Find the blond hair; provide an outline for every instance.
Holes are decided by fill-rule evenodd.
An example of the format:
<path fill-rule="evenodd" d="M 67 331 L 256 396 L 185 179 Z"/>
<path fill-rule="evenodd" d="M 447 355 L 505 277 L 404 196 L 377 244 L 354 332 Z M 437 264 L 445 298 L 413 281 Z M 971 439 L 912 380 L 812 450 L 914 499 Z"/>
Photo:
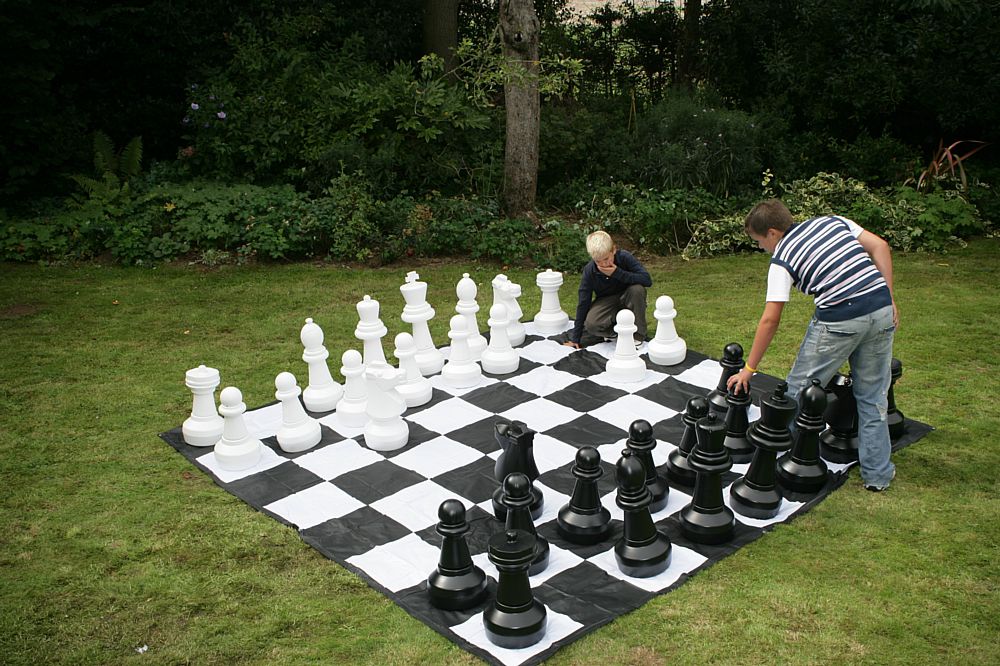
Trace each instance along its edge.
<path fill-rule="evenodd" d="M 610 254 L 614 249 L 614 243 L 609 234 L 604 231 L 596 231 L 588 235 L 586 242 L 586 248 L 591 257 L 595 259 L 604 257 Z"/>

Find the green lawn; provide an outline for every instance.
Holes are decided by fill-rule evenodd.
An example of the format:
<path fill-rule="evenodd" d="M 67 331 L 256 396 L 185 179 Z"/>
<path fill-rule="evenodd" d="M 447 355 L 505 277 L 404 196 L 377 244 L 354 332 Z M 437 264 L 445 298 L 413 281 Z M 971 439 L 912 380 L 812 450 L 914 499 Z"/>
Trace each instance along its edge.
<path fill-rule="evenodd" d="M 400 286 L 409 264 L 364 271 L 341 266 L 299 264 L 290 266 L 132 269 L 96 266 L 0 265 L 0 481 L 0 663 L 120 663 L 474 663 L 478 661 L 411 617 L 345 570 L 306 546 L 295 533 L 223 491 L 156 436 L 184 421 L 192 404 L 183 373 L 200 362 L 221 369 L 224 385 L 237 385 L 251 407 L 273 400 L 275 374 L 286 369 L 305 379 L 298 332 L 307 315 L 323 325 L 332 362 L 355 341 L 356 303 L 366 292 L 379 300 L 391 336 L 402 330 Z M 691 582 L 563 649 L 549 663 L 625 664 L 726 663 L 997 663 L 1000 500 L 998 484 L 1000 277 L 1000 242 L 992 238 L 945 255 L 915 254 L 895 257 L 897 295 L 903 317 L 894 352 L 906 369 L 895 393 L 905 415 L 932 424 L 938 430 L 895 456 L 899 476 L 888 493 L 865 493 L 855 471 L 847 484 L 809 513 L 699 574 Z M 691 348 L 717 357 L 729 340 L 749 345 L 762 304 L 767 258 L 760 255 L 687 262 L 670 258 L 647 261 L 655 283 L 651 296 L 669 293 L 676 301 L 678 331 Z M 488 305 L 498 266 L 433 262 L 419 268 L 437 312 L 431 331 L 440 345 L 463 269 L 480 284 L 480 303 Z M 790 305 L 762 371 L 781 376 L 788 368 L 812 308 L 801 294 Z M 511 269 L 506 272 L 525 287 L 521 306 L 529 318 L 539 309 L 533 270 Z M 577 277 L 569 275 L 561 293 L 564 309 L 572 313 Z"/>

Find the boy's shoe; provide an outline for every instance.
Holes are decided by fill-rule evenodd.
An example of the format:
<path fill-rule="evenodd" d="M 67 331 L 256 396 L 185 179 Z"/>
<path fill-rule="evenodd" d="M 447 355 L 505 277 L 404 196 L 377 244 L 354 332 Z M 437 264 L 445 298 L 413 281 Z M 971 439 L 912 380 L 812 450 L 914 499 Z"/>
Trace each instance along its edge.
<path fill-rule="evenodd" d="M 871 484 L 864 484 L 864 488 L 869 491 L 874 492 L 880 492 L 884 491 L 888 489 L 890 484 L 888 483 L 884 486 L 879 486 Z M 896 473 L 895 468 L 894 469 L 890 481 L 894 480 Z"/>

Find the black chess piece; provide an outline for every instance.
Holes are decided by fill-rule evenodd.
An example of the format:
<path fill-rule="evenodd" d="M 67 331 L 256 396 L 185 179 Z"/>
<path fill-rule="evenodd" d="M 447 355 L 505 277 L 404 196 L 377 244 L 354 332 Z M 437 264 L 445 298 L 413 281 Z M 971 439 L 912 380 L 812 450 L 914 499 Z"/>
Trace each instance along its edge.
<path fill-rule="evenodd" d="M 506 509 L 505 526 L 507 530 L 518 529 L 536 536 L 536 553 L 530 565 L 528 575 L 534 575 L 542 571 L 547 567 L 549 555 L 549 542 L 544 538 L 537 535 L 529 507 L 531 502 L 531 482 L 525 474 L 518 472 L 513 472 L 506 477 L 502 485 L 503 494 L 501 499 Z"/>
<path fill-rule="evenodd" d="M 534 597 L 527 571 L 535 553 L 535 535 L 517 529 L 504 531 L 493 535 L 488 544 L 488 558 L 496 567 L 499 573 L 496 597 L 492 604 L 488 605 L 483 614 L 484 630 L 489 641 L 498 646 L 510 649 L 524 648 L 538 643 L 545 635 L 547 612 L 545 606 Z"/>
<path fill-rule="evenodd" d="M 902 363 L 899 359 L 893 358 L 891 362 L 891 381 L 888 393 L 888 402 L 887 421 L 891 440 L 896 440 L 903 436 L 905 429 L 905 418 L 903 413 L 896 406 L 894 394 L 894 387 L 897 381 L 902 377 L 903 371 Z"/>
<path fill-rule="evenodd" d="M 747 436 L 748 428 L 748 409 L 751 403 L 749 392 L 745 391 L 735 392 L 736 386 L 726 394 L 728 409 L 725 416 L 726 434 L 724 441 L 724 445 L 729 452 L 734 463 L 745 463 L 750 461 L 754 454 L 754 448 Z"/>
<path fill-rule="evenodd" d="M 717 414 L 721 417 L 726 413 L 729 407 L 727 400 L 728 386 L 728 381 L 730 377 L 738 373 L 745 365 L 743 348 L 738 342 L 733 342 L 726 345 L 723 351 L 723 357 L 719 362 L 722 368 L 722 372 L 716 389 L 709 393 L 707 397 L 711 411 Z"/>
<path fill-rule="evenodd" d="M 836 463 L 847 464 L 858 460 L 858 426 L 859 422 L 856 401 L 853 394 L 852 380 L 850 376 L 837 373 L 830 381 L 826 388 L 831 392 L 824 418 L 829 427 L 820 436 L 821 455 L 826 459 Z"/>
<path fill-rule="evenodd" d="M 823 415 L 827 405 L 827 396 L 818 379 L 813 379 L 810 386 L 803 391 L 800 398 L 800 411 L 795 421 L 796 427 L 791 450 L 778 460 L 776 468 L 777 482 L 782 490 L 806 494 L 818 493 L 827 483 L 828 467 L 819 454 L 819 435 L 824 429 Z"/>
<path fill-rule="evenodd" d="M 722 474 L 732 468 L 731 456 L 723 443 L 725 436 L 725 426 L 711 410 L 708 415 L 697 422 L 697 442 L 688 459 L 690 467 L 697 473 L 693 499 L 679 514 L 679 521 L 683 535 L 692 541 L 703 544 L 719 544 L 731 540 L 735 526 L 735 514 L 723 502 Z"/>
<path fill-rule="evenodd" d="M 437 533 L 443 537 L 438 568 L 428 576 L 427 589 L 431 603 L 436 607 L 447 610 L 464 610 L 478 605 L 486 598 L 487 588 L 487 580 L 485 572 L 473 563 L 465 538 L 469 528 L 466 518 L 466 510 L 462 502 L 456 499 L 447 499 L 439 507 L 439 522 L 436 528 Z"/>
<path fill-rule="evenodd" d="M 689 465 L 689 456 L 696 443 L 696 423 L 709 412 L 709 404 L 706 398 L 699 396 L 688 399 L 685 412 L 682 418 L 685 425 L 678 447 L 669 453 L 665 468 L 667 478 L 677 484 L 689 487 L 695 485 L 696 473 Z"/>
<path fill-rule="evenodd" d="M 533 453 L 533 440 L 535 433 L 522 422 L 498 420 L 495 424 L 495 438 L 503 450 L 494 467 L 495 477 L 499 484 L 492 497 L 492 507 L 497 520 L 505 521 L 507 511 L 500 500 L 503 493 L 502 483 L 510 473 L 517 472 L 525 474 L 532 483 L 530 511 L 533 519 L 537 519 L 542 514 L 544 497 L 541 491 L 532 484 L 539 476 Z"/>
<path fill-rule="evenodd" d="M 664 508 L 668 502 L 669 486 L 665 478 L 658 473 L 652 456 L 652 452 L 657 443 L 654 437 L 652 425 L 648 421 L 640 419 L 633 422 L 630 426 L 626 446 L 642 464 L 645 470 L 646 483 L 651 494 L 651 500 L 649 506 L 649 512 L 654 513 Z"/>
<path fill-rule="evenodd" d="M 667 536 L 657 530 L 650 513 L 651 494 L 646 481 L 646 470 L 640 459 L 629 449 L 625 449 L 617 465 L 616 472 L 618 487 L 616 503 L 624 512 L 624 533 L 615 546 L 615 556 L 620 570 L 628 576 L 642 578 L 654 576 L 665 570 L 670 564 L 672 546 Z"/>
<path fill-rule="evenodd" d="M 576 480 L 572 496 L 569 502 L 560 509 L 557 518 L 557 531 L 564 538 L 571 542 L 579 544 L 591 544 L 599 542 L 606 538 L 610 530 L 610 511 L 601 505 L 599 491 L 597 482 L 603 474 L 600 455 L 596 448 L 584 445 L 577 451 L 572 473 Z"/>
<path fill-rule="evenodd" d="M 763 519 L 774 517 L 779 512 L 783 496 L 775 481 L 775 463 L 777 454 L 787 450 L 793 445 L 789 425 L 797 410 L 796 403 L 785 396 L 788 386 L 784 381 L 777 386 L 772 394 L 761 401 L 761 418 L 749 428 L 747 435 L 755 449 L 752 460 L 746 474 L 731 485 L 730 490 L 731 507 L 736 512 L 752 518 Z"/>

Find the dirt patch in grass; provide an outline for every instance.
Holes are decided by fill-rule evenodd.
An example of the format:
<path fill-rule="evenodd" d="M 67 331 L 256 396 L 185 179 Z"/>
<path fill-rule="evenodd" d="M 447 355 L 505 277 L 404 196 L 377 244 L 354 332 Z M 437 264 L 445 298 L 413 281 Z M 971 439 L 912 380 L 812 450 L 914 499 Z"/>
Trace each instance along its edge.
<path fill-rule="evenodd" d="M 15 304 L 4 308 L 0 308 L 0 319 L 15 319 L 36 314 L 41 310 L 41 306 L 34 304 Z"/>

